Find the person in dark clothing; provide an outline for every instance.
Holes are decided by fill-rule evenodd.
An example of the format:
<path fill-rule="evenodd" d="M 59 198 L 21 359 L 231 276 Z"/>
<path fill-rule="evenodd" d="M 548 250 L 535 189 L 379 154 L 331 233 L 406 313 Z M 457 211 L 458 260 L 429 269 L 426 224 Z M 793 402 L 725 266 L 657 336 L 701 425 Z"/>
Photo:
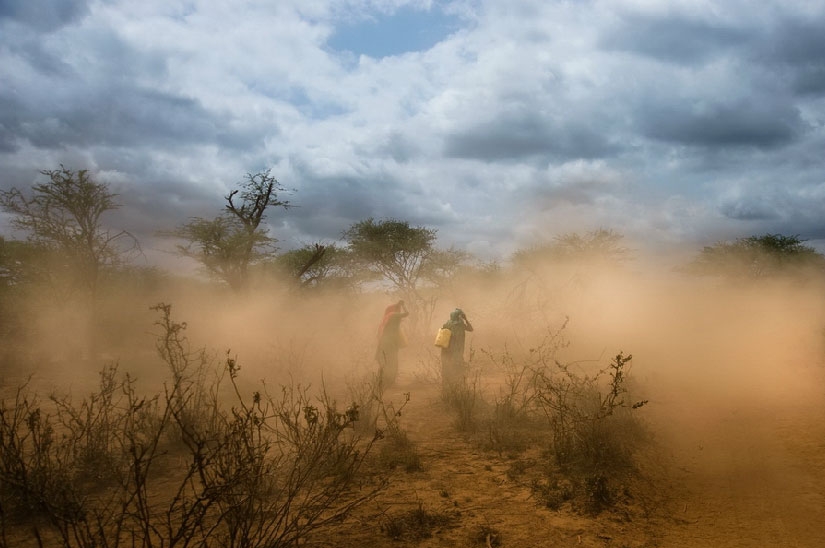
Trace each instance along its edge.
<path fill-rule="evenodd" d="M 401 320 L 409 315 L 403 300 L 386 307 L 378 332 L 378 344 L 375 357 L 379 365 L 379 370 L 381 385 L 384 389 L 391 386 L 395 383 L 398 371 L 398 353 L 400 348 L 407 345 L 401 330 Z"/>
<path fill-rule="evenodd" d="M 441 348 L 442 382 L 444 388 L 463 382 L 466 373 L 464 360 L 465 340 L 465 332 L 473 332 L 473 327 L 467 319 L 466 315 L 461 309 L 457 308 L 450 314 L 450 318 L 442 327 L 451 331 L 449 345 L 445 348 Z"/>

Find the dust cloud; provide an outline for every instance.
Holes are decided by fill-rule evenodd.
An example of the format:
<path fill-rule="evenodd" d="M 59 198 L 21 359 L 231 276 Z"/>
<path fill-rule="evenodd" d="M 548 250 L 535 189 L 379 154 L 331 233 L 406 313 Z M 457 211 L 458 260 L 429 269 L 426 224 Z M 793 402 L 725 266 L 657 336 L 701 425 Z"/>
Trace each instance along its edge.
<path fill-rule="evenodd" d="M 552 336 L 558 348 L 557 358 L 590 374 L 604 368 L 619 351 L 633 356 L 631 374 L 634 397 L 650 401 L 641 411 L 670 462 L 666 480 L 683 509 L 685 521 L 718 531 L 714 538 L 774 540 L 800 539 L 800 546 L 819 535 L 801 516 L 824 517 L 825 453 L 825 282 L 782 279 L 736 282 L 682 275 L 668 260 L 639 258 L 621 263 L 527 264 L 468 274 L 439 289 L 423 287 L 404 324 L 410 343 L 401 352 L 397 392 L 415 392 L 416 387 L 437 375 L 438 361 L 432 343 L 435 333 L 456 306 L 464 309 L 475 330 L 466 337 L 470 363 L 484 378 L 497 376 L 489 354 L 508 352 L 516 359 Z M 154 348 L 161 333 L 157 303 L 172 304 L 172 320 L 186 323 L 185 333 L 192 350 L 203 349 L 217 371 L 227 356 L 238 359 L 242 389 L 251 391 L 263 381 L 270 388 L 290 383 L 324 387 L 345 400 L 348 384 L 376 373 L 374 357 L 377 330 L 384 308 L 400 297 L 391 291 L 356 292 L 300 291 L 281 280 L 264 279 L 243 296 L 204 281 L 166 276 L 149 283 L 128 282 L 104 291 L 93 308 L 76 299 L 58 300 L 36 292 L 31 299 L 15 301 L 4 311 L 5 344 L 0 365 L 4 395 L 32 375 L 32 386 L 46 393 L 70 393 L 82 397 L 95 388 L 99 371 L 106 363 L 117 363 L 120 371 L 132 375 L 147 392 L 160 393 L 169 373 Z M 672 533 L 668 546 L 702 545 L 689 530 Z M 483 386 L 495 398 L 492 379 Z"/>
<path fill-rule="evenodd" d="M 411 316 L 405 322 L 411 345 L 401 351 L 401 378 L 411 382 L 432 359 L 432 337 L 456 306 L 464 309 L 475 328 L 467 340 L 473 363 L 485 368 L 483 351 L 520 351 L 536 345 L 547 334 L 561 330 L 567 344 L 559 353 L 563 360 L 603 366 L 619 351 L 634 355 L 632 374 L 651 402 L 678 402 L 687 407 L 717 402 L 731 405 L 791 405 L 821 401 L 825 315 L 823 283 L 782 280 L 736 283 L 685 276 L 674 271 L 672 265 L 645 258 L 619 264 L 534 264 L 454 279 L 446 289 L 421 289 L 422 303 L 413 304 Z M 186 334 L 193 349 L 204 348 L 218 364 L 228 354 L 238 359 L 246 379 L 277 385 L 290 377 L 308 382 L 336 381 L 373 372 L 376 330 L 384 308 L 399 297 L 387 291 L 352 293 L 290 291 L 286 283 L 268 279 L 242 296 L 203 281 L 167 277 L 146 287 L 131 285 L 106 291 L 93 308 L 71 299 L 63 302 L 41 296 L 16 304 L 3 315 L 20 319 L 6 348 L 3 366 L 6 382 L 33 373 L 64 388 L 95 378 L 96 372 L 107 360 L 139 377 L 160 381 L 165 373 L 155 351 L 160 313 L 151 308 L 159 303 L 172 304 L 172 319 L 187 324 Z"/>

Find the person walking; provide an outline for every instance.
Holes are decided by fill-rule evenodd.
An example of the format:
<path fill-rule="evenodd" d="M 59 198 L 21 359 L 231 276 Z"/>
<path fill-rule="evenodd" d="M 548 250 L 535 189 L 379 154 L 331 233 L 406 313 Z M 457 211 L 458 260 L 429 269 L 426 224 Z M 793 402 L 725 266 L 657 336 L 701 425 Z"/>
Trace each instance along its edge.
<path fill-rule="evenodd" d="M 379 371 L 381 387 L 386 388 L 394 385 L 398 371 L 398 357 L 399 349 L 407 345 L 401 329 L 401 320 L 409 315 L 403 300 L 399 300 L 398 302 L 389 306 L 385 310 L 378 332 L 378 342 L 375 357 L 379 365 Z"/>
<path fill-rule="evenodd" d="M 453 385 L 463 382 L 466 374 L 466 369 L 464 361 L 465 339 L 465 332 L 473 332 L 473 326 L 468 320 L 463 310 L 457 308 L 450 314 L 450 318 L 442 327 L 450 331 L 449 344 L 441 349 L 442 380 L 443 388 L 446 389 Z"/>

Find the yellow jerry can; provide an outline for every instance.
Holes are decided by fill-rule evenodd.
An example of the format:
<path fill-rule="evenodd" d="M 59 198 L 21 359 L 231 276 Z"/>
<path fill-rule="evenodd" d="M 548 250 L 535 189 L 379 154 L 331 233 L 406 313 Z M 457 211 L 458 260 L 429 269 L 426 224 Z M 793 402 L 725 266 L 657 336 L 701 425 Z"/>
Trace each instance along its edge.
<path fill-rule="evenodd" d="M 451 333 L 450 329 L 445 328 L 441 328 L 438 332 L 435 341 L 434 345 L 438 347 L 444 348 L 448 348 L 450 341 L 451 337 Z"/>

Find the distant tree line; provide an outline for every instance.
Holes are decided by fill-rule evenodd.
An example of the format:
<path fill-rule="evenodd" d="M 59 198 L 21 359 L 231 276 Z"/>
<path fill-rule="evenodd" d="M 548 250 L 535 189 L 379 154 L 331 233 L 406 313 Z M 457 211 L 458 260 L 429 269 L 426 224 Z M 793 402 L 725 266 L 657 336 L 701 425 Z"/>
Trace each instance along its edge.
<path fill-rule="evenodd" d="M 257 173 L 250 173 L 224 197 L 224 208 L 213 218 L 195 217 L 160 235 L 178 239 L 177 252 L 196 261 L 211 276 L 238 292 L 247 290 L 254 276 L 276 273 L 296 287 L 354 289 L 373 283 L 391 288 L 420 310 L 432 309 L 433 303 L 422 288 L 448 288 L 459 272 L 495 270 L 473 262 L 473 256 L 458 249 L 437 249 L 436 230 L 396 219 L 364 219 L 343 230 L 340 238 L 346 245 L 318 242 L 281 252 L 265 221 L 270 213 L 293 205 L 281 196 L 286 190 L 268 169 Z M 94 296 L 104 276 L 131 267 L 131 260 L 140 250 L 138 241 L 125 230 L 111 230 L 103 221 L 104 215 L 121 207 L 107 183 L 96 180 L 87 170 L 72 171 L 61 165 L 59 169 L 40 171 L 48 180 L 33 184 L 28 192 L 15 188 L 0 192 L 0 207 L 11 215 L 11 226 L 27 234 L 27 241 L 0 239 L 0 284 L 4 289 L 32 283 L 46 283 L 64 293 L 80 290 Z M 797 236 L 768 234 L 708 245 L 682 270 L 695 275 L 758 279 L 784 274 L 805 275 L 824 272 L 825 257 Z M 555 237 L 552 241 L 519 250 L 511 258 L 516 269 L 537 262 L 595 261 L 615 265 L 631 259 L 630 250 L 622 245 L 623 235 L 608 229 L 600 229 L 584 234 L 570 233 Z"/>
<path fill-rule="evenodd" d="M 723 241 L 703 248 L 696 258 L 683 269 L 687 272 L 707 276 L 721 276 L 733 279 L 762 279 L 787 274 L 802 278 L 825 273 L 825 257 L 810 246 L 806 245 L 799 235 L 766 234 L 761 236 L 752 236 L 729 241 Z"/>

